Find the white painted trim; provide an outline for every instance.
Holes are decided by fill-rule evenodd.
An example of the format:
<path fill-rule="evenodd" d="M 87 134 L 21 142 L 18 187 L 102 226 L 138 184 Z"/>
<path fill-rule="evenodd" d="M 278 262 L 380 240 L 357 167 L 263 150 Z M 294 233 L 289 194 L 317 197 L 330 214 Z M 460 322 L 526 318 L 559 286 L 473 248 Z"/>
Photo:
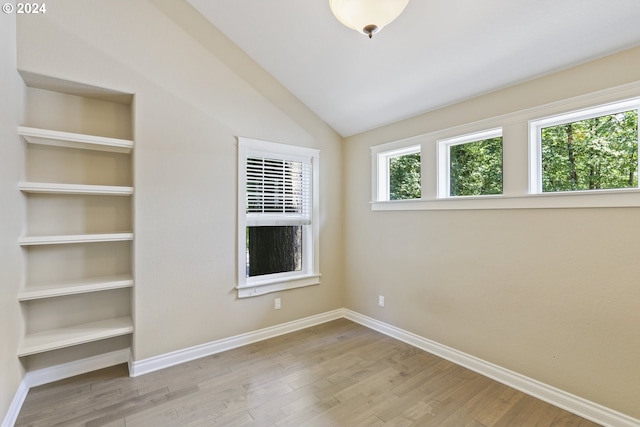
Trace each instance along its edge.
<path fill-rule="evenodd" d="M 540 193 L 537 189 L 541 186 L 529 179 L 534 175 L 539 175 L 532 160 L 536 159 L 537 154 L 528 141 L 524 142 L 527 136 L 533 138 L 530 128 L 525 132 L 517 131 L 520 136 L 514 140 L 514 134 L 510 133 L 511 142 L 505 138 L 503 142 L 505 146 L 513 144 L 527 144 L 528 157 L 503 158 L 503 167 L 505 171 L 509 168 L 519 171 L 517 187 L 511 187 L 506 195 L 471 196 L 442 198 L 439 194 L 437 141 L 493 128 L 502 128 L 509 133 L 508 128 L 515 126 L 528 126 L 529 122 L 551 117 L 562 116 L 568 112 L 577 112 L 627 101 L 640 100 L 640 81 L 528 108 L 471 122 L 445 128 L 370 147 L 372 155 L 371 178 L 371 211 L 439 210 L 530 209 L 636 207 L 640 206 L 637 187 L 611 196 L 605 196 L 618 190 L 601 190 L 549 193 Z M 421 171 L 422 179 L 421 199 L 412 200 L 380 201 L 377 197 L 377 172 L 376 153 L 383 151 L 421 143 L 423 164 Z M 505 186 L 511 178 L 503 176 Z M 435 157 L 435 162 L 428 161 Z M 548 197 L 552 193 L 554 197 Z"/>
<path fill-rule="evenodd" d="M 450 195 L 451 183 L 451 147 L 453 146 L 476 142 L 482 142 L 488 139 L 499 138 L 503 138 L 503 130 L 501 126 L 497 128 L 490 129 L 438 140 L 436 142 L 437 164 L 437 195 L 438 199 L 444 199 L 457 197 Z M 472 196 L 473 197 L 487 197 L 484 195 Z M 468 196 L 456 196 L 459 197 L 470 197 Z"/>
<path fill-rule="evenodd" d="M 576 122 L 602 116 L 614 114 L 632 110 L 640 111 L 640 98 L 636 97 L 631 99 L 598 105 L 594 107 L 589 107 L 541 118 L 528 120 L 529 134 L 529 190 L 531 194 L 543 194 L 542 181 L 542 129 L 547 127 Z M 566 191 L 556 191 L 561 194 L 568 192 Z M 638 144 L 638 150 L 640 150 L 640 144 Z M 637 186 L 628 188 L 638 188 Z"/>
<path fill-rule="evenodd" d="M 374 192 L 373 196 L 373 200 L 380 201 L 390 201 L 390 159 L 412 154 L 421 154 L 422 148 L 421 144 L 416 145 L 411 145 L 384 151 L 372 148 L 372 163 L 373 181 L 372 188 Z"/>
<path fill-rule="evenodd" d="M 344 317 L 342 308 L 332 311 L 270 327 L 192 347 L 138 361 L 131 362 L 130 371 L 131 376 L 135 377 L 186 362 L 243 346 L 320 324 Z"/>
<path fill-rule="evenodd" d="M 13 427 L 28 393 L 31 388 L 46 384 L 63 379 L 128 362 L 130 355 L 130 349 L 124 349 L 115 351 L 46 368 L 40 369 L 26 373 L 16 392 L 14 398 L 2 423 L 2 427 Z"/>
<path fill-rule="evenodd" d="M 319 246 L 320 227 L 319 192 L 320 150 L 306 147 L 277 143 L 242 137 L 237 137 L 238 156 L 237 161 L 238 168 L 237 229 L 237 287 L 239 299 L 301 287 L 319 284 L 320 269 Z M 310 166 L 310 180 L 303 179 L 304 187 L 309 186 L 310 204 L 310 214 L 307 219 L 305 214 L 294 222 L 288 222 L 294 217 L 267 214 L 257 215 L 246 213 L 247 177 L 247 159 L 252 156 L 297 161 Z M 247 277 L 247 240 L 246 227 L 253 225 L 287 225 L 302 225 L 302 270 L 298 272 L 277 273 L 256 277 Z"/>
<path fill-rule="evenodd" d="M 512 371 L 404 330 L 344 308 L 344 317 L 355 322 L 459 365 L 534 397 L 587 419 L 607 427 L 640 427 L 640 420 L 613 410 Z"/>
<path fill-rule="evenodd" d="M 427 200 L 423 199 L 405 200 L 399 200 L 371 203 L 372 211 L 428 210 L 458 210 L 517 209 L 549 209 L 629 207 L 640 207 L 640 190 L 632 188 L 630 189 L 618 189 L 583 191 L 560 192 L 535 194 L 520 197 L 516 196 L 512 197 L 497 195 L 449 197 L 440 199 Z"/>
<path fill-rule="evenodd" d="M 24 377 L 20 384 L 5 416 L 1 426 L 4 427 L 13 427 L 17 419 L 23 404 L 27 396 L 29 388 Z"/>
<path fill-rule="evenodd" d="M 244 298 L 257 296 L 275 292 L 320 284 L 320 279 L 321 275 L 316 274 L 305 276 L 293 276 L 289 278 L 278 280 L 271 279 L 262 283 L 256 281 L 242 287 L 237 286 L 238 298 Z"/>
<path fill-rule="evenodd" d="M 343 308 L 267 328 L 154 357 L 136 362 L 132 360 L 129 350 L 122 350 L 53 367 L 27 373 L 19 387 L 1 427 L 13 427 L 30 387 L 35 386 L 114 365 L 128 362 L 130 375 L 134 377 L 193 360 L 338 319 L 345 318 L 459 365 L 577 415 L 607 427 L 640 427 L 640 420 L 590 401 L 457 350 L 420 336 L 350 310 Z"/>

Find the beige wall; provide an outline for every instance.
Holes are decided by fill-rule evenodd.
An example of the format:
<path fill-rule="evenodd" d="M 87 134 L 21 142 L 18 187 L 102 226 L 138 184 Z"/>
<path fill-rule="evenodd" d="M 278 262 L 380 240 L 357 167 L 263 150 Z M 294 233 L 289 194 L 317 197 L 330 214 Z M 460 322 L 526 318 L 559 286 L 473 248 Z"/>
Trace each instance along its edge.
<path fill-rule="evenodd" d="M 18 67 L 24 71 L 135 94 L 133 113 L 134 152 L 135 220 L 134 359 L 139 360 L 343 307 L 341 279 L 341 138 L 194 11 L 183 1 L 84 1 L 64 0 L 49 8 L 45 16 L 18 19 Z M 321 259 L 322 285 L 242 300 L 236 298 L 236 135 L 321 149 Z M 274 311 L 273 298 L 281 296 L 283 309 Z"/>
<path fill-rule="evenodd" d="M 346 307 L 612 408 L 640 418 L 638 356 L 640 352 L 640 286 L 640 245 L 639 208 L 418 211 L 372 212 L 370 205 L 370 146 L 427 133 L 640 80 L 640 48 L 620 54 L 346 139 L 343 147 L 345 170 L 345 258 Z M 386 296 L 385 308 L 377 307 L 377 296 Z"/>
<path fill-rule="evenodd" d="M 23 230 L 25 219 L 25 205 L 23 196 L 17 189 L 17 182 L 21 177 L 21 166 L 24 160 L 24 151 L 23 146 L 17 134 L 17 125 L 23 118 L 22 108 L 24 96 L 24 88 L 16 69 L 16 27 L 15 16 L 2 13 L 0 17 L 0 94 L 0 191 L 0 344 L 0 417 L 0 421 L 4 418 L 18 388 L 23 376 L 22 368 L 16 356 L 16 349 L 24 326 L 17 300 L 17 294 L 22 282 L 24 264 L 23 255 L 17 241 Z"/>

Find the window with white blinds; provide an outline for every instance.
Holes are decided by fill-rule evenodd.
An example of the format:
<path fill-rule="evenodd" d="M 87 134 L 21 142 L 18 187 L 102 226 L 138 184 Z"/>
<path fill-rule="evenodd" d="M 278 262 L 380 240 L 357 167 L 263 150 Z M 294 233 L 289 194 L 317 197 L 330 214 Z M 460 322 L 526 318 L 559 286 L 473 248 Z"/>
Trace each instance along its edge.
<path fill-rule="evenodd" d="M 311 171 L 312 167 L 311 158 L 273 158 L 276 156 L 251 156 L 246 159 L 246 203 L 247 225 L 303 225 L 311 223 Z"/>
<path fill-rule="evenodd" d="M 319 283 L 318 252 L 319 225 L 317 220 L 318 204 L 318 174 L 319 150 L 246 138 L 238 138 L 238 297 L 246 297 Z"/>

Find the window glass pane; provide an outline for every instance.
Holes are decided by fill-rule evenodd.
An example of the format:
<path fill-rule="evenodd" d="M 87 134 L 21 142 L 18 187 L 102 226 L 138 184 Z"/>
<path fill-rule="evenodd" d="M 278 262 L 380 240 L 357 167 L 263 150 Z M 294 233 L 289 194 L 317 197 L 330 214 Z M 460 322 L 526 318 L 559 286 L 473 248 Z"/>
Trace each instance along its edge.
<path fill-rule="evenodd" d="M 308 214 L 310 200 L 310 191 L 309 187 L 310 177 L 310 165 L 302 162 L 256 157 L 248 157 L 247 162 L 247 179 L 246 183 L 247 199 L 247 213 L 279 213 Z"/>
<path fill-rule="evenodd" d="M 302 226 L 260 226 L 258 227 L 247 227 L 247 260 L 246 277 L 250 277 L 283 272 L 302 271 Z"/>
<path fill-rule="evenodd" d="M 625 188 L 634 188 L 638 186 L 638 114 L 636 110 L 622 112 L 544 128 L 541 131 L 542 170 L 542 191 L 547 192 Z"/>
<path fill-rule="evenodd" d="M 502 136 L 483 140 L 450 146 L 450 196 L 475 196 L 497 194 L 503 194 Z"/>
<path fill-rule="evenodd" d="M 404 155 L 389 158 L 389 200 L 414 199 L 421 197 L 421 172 L 420 153 L 414 153 L 410 154 Z"/>

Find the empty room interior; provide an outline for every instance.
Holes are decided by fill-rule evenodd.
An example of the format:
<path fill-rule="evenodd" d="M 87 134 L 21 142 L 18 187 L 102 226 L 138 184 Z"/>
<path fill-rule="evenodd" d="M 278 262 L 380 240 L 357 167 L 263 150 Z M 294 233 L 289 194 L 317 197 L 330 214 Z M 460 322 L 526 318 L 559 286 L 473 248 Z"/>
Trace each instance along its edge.
<path fill-rule="evenodd" d="M 0 419 L 3 427 L 16 425 L 451 426 L 640 426 L 640 225 L 638 110 L 640 106 L 640 3 L 636 0 L 511 1 L 507 0 L 305 0 L 57 0 L 32 3 L 5 2 L 0 19 Z"/>

